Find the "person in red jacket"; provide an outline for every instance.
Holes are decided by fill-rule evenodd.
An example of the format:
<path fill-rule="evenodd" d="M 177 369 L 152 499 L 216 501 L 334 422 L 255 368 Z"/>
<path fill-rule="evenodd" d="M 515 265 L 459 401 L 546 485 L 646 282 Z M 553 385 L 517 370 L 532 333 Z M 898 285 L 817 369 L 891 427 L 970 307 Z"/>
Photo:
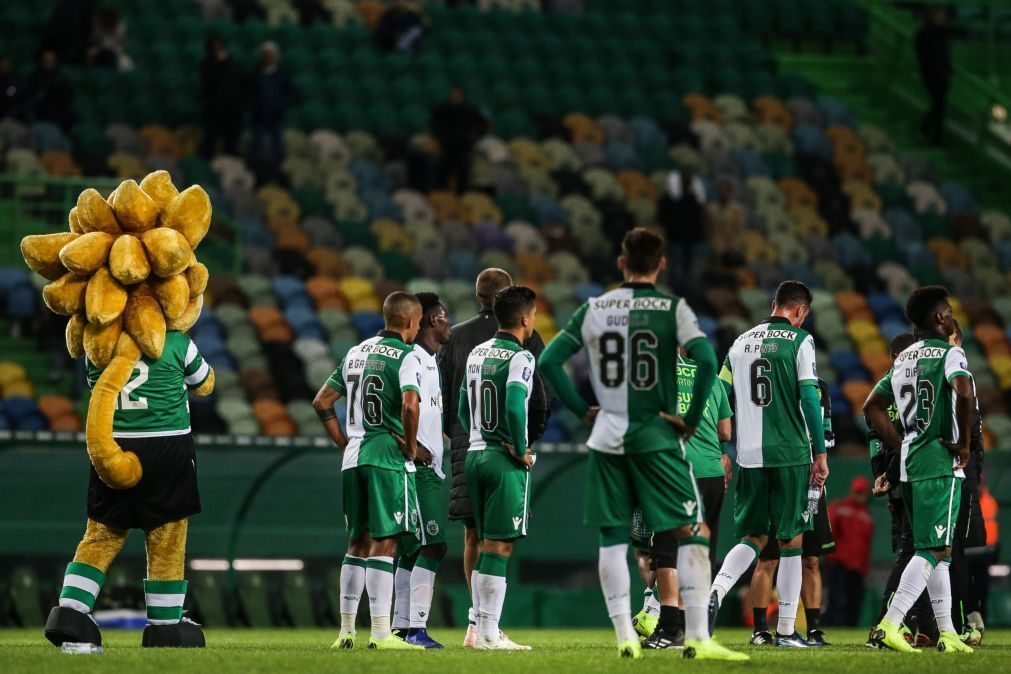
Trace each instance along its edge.
<path fill-rule="evenodd" d="M 829 564 L 829 611 L 833 624 L 847 626 L 857 625 L 860 618 L 865 590 L 865 581 L 869 568 L 874 522 L 867 505 L 871 485 L 866 477 L 859 475 L 853 478 L 848 495 L 829 504 L 829 517 L 836 542 L 835 552 L 826 559 Z"/>

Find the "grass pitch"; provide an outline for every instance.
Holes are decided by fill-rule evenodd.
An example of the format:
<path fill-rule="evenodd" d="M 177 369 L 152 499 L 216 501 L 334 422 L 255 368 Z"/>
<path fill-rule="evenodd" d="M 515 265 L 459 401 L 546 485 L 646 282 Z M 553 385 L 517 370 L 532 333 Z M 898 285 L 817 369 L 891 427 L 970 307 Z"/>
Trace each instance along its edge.
<path fill-rule="evenodd" d="M 0 671 L 9 674 L 24 672 L 115 672 L 119 674 L 182 672 L 270 672 L 317 672 L 338 671 L 424 674 L 462 672 L 486 674 L 494 672 L 651 672 L 657 667 L 679 667 L 681 671 L 722 672 L 738 669 L 750 672 L 887 672 L 891 674 L 963 671 L 1011 672 L 1011 630 L 988 630 L 984 645 L 971 655 L 945 655 L 932 650 L 910 655 L 864 649 L 867 630 L 830 629 L 827 636 L 833 647 L 806 651 L 745 646 L 750 633 L 742 629 L 720 629 L 718 636 L 723 644 L 750 653 L 752 662 L 739 664 L 684 661 L 676 651 L 646 652 L 642 662 L 618 660 L 611 630 L 509 630 L 515 640 L 535 647 L 531 652 L 494 653 L 464 651 L 461 646 L 463 631 L 435 629 L 431 634 L 448 645 L 444 651 L 408 652 L 330 651 L 329 646 L 336 637 L 337 630 L 272 630 L 206 629 L 208 648 L 201 650 L 140 649 L 140 632 L 105 630 L 105 653 L 98 655 L 66 655 L 48 644 L 40 628 L 27 630 L 0 630 Z M 367 639 L 367 630 L 361 629 L 358 637 Z"/>

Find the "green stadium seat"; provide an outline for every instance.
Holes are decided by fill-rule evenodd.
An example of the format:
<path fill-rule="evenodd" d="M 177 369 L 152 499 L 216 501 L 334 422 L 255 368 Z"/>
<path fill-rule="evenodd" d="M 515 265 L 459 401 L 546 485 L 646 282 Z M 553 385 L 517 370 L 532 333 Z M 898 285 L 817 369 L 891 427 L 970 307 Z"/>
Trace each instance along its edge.
<path fill-rule="evenodd" d="M 42 605 L 42 587 L 39 579 L 34 569 L 28 566 L 17 566 L 11 572 L 9 587 L 12 608 L 18 624 L 25 627 L 34 627 L 43 625 L 45 621 Z"/>

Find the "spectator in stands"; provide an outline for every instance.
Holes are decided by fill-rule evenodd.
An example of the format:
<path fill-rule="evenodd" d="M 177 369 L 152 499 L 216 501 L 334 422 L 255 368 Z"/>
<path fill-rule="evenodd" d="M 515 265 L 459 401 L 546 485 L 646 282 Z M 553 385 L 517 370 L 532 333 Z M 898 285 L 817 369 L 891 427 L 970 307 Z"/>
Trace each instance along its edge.
<path fill-rule="evenodd" d="M 745 208 L 733 198 L 733 191 L 731 183 L 725 179 L 718 182 L 717 190 L 718 196 L 717 201 L 707 204 L 705 208 L 707 222 L 709 226 L 708 233 L 709 244 L 717 260 L 723 261 L 725 256 L 733 256 L 734 263 L 740 260 L 742 252 L 742 239 L 746 218 Z"/>
<path fill-rule="evenodd" d="M 232 19 L 238 23 L 242 23 L 248 20 L 261 20 L 266 18 L 266 12 L 258 0 L 226 0 L 231 10 Z"/>
<path fill-rule="evenodd" d="M 834 625 L 854 626 L 859 624 L 865 590 L 865 580 L 869 570 L 874 521 L 867 504 L 871 483 L 864 475 L 857 475 L 851 482 L 849 495 L 829 503 L 829 515 L 832 532 L 836 541 L 836 550 L 828 557 L 829 569 L 829 594 L 830 616 Z"/>
<path fill-rule="evenodd" d="M 444 186 L 461 193 L 468 189 L 471 165 L 471 154 L 474 146 L 486 129 L 486 121 L 476 107 L 469 102 L 463 90 L 458 87 L 453 87 L 450 92 L 448 101 L 434 108 L 431 113 L 431 131 L 441 146 L 442 166 L 442 182 Z"/>
<path fill-rule="evenodd" d="M 48 49 L 41 54 L 38 69 L 31 75 L 26 83 L 23 104 L 23 110 L 28 121 L 41 121 L 53 123 L 68 132 L 73 120 L 71 106 L 74 94 L 72 85 L 62 72 L 56 52 Z"/>
<path fill-rule="evenodd" d="M 695 175 L 691 168 L 671 171 L 668 177 L 666 190 L 659 201 L 657 216 L 659 224 L 664 228 L 669 248 L 668 260 L 669 280 L 676 293 L 684 295 L 690 278 L 693 261 L 703 253 L 703 208 L 707 200 L 705 186 L 701 178 Z"/>
<path fill-rule="evenodd" d="M 375 30 L 375 37 L 382 48 L 388 51 L 396 51 L 414 53 L 422 48 L 425 29 L 425 19 L 421 13 L 413 8 L 406 0 L 395 0 L 394 4 L 381 15 Z"/>
<path fill-rule="evenodd" d="M 326 6 L 324 0 L 294 0 L 293 5 L 299 15 L 301 24 L 307 26 L 317 22 L 329 23 L 332 18 L 332 13 Z"/>
<path fill-rule="evenodd" d="M 930 99 L 930 106 L 921 126 L 921 130 L 929 142 L 938 146 L 942 141 L 946 103 L 952 71 L 950 52 L 950 30 L 947 25 L 948 9 L 944 5 L 929 9 L 926 21 L 915 36 L 915 47 L 921 79 Z"/>
<path fill-rule="evenodd" d="M 18 112 L 19 98 L 22 91 L 22 85 L 14 70 L 12 58 L 4 53 L 0 58 L 0 119 L 7 117 L 13 117 Z"/>
<path fill-rule="evenodd" d="M 203 104 L 203 137 L 200 154 L 209 159 L 216 153 L 220 141 L 226 154 L 234 155 L 238 154 L 238 141 L 241 130 L 243 113 L 245 109 L 247 84 L 245 69 L 230 56 L 224 40 L 215 35 L 207 40 L 205 57 L 201 65 L 201 93 Z"/>
<path fill-rule="evenodd" d="M 62 64 L 79 65 L 85 62 L 91 37 L 88 28 L 92 26 L 98 0 L 59 0 L 53 8 L 43 33 L 40 47 L 42 51 L 54 51 Z"/>
<path fill-rule="evenodd" d="M 258 175 L 263 179 L 266 172 L 276 172 L 284 159 L 283 128 L 285 115 L 295 99 L 295 91 L 289 75 L 280 64 L 280 50 L 275 42 L 267 41 L 261 47 L 258 67 L 251 81 L 250 104 L 252 127 L 252 142 L 250 152 L 250 162 L 257 170 Z M 264 157 L 264 141 L 270 143 L 270 156 Z"/>
<path fill-rule="evenodd" d="M 133 69 L 133 62 L 125 52 L 126 26 L 115 9 L 111 8 L 103 8 L 98 12 L 92 34 L 92 45 L 89 51 L 89 58 L 92 65 L 121 71 L 128 71 Z"/>

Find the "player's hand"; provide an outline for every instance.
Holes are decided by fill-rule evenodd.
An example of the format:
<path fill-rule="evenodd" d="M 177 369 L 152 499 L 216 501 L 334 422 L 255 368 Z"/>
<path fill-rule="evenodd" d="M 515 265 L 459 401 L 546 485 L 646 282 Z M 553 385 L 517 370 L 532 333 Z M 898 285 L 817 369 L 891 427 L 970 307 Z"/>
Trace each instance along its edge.
<path fill-rule="evenodd" d="M 881 474 L 876 478 L 872 490 L 872 494 L 877 497 L 886 495 L 891 491 L 892 487 L 885 474 Z"/>
<path fill-rule="evenodd" d="M 727 486 L 732 480 L 732 462 L 729 456 L 724 453 L 721 457 L 721 463 L 724 471 L 725 479 L 725 492 Z"/>
<path fill-rule="evenodd" d="M 586 413 L 582 418 L 583 424 L 589 427 L 593 426 L 596 418 L 600 410 L 599 406 L 591 406 Z"/>
<path fill-rule="evenodd" d="M 695 433 L 695 426 L 689 426 L 685 421 L 683 417 L 676 415 L 672 415 L 662 411 L 658 413 L 660 417 L 675 427 L 680 435 L 686 440 L 690 438 Z"/>
<path fill-rule="evenodd" d="M 507 450 L 511 456 L 527 470 L 531 470 L 534 464 L 535 460 L 533 456 L 529 451 L 522 456 L 517 455 L 514 447 L 511 443 L 503 442 L 503 445 Z"/>
<path fill-rule="evenodd" d="M 942 440 L 942 443 L 957 460 L 956 469 L 962 469 L 966 467 L 969 459 L 970 449 L 967 444 L 956 444 L 945 441 Z"/>
<path fill-rule="evenodd" d="M 428 449 L 421 445 L 418 445 L 416 455 L 415 462 L 427 466 L 431 466 L 434 460 L 432 453 Z"/>
<path fill-rule="evenodd" d="M 404 438 L 394 433 L 391 433 L 398 445 L 405 459 L 409 461 L 414 461 L 417 455 L 416 451 L 412 452 L 408 449 L 407 444 Z"/>
<path fill-rule="evenodd" d="M 829 470 L 827 462 L 827 454 L 819 454 L 814 456 L 811 472 L 811 479 L 817 484 L 823 486 L 829 474 Z"/>

